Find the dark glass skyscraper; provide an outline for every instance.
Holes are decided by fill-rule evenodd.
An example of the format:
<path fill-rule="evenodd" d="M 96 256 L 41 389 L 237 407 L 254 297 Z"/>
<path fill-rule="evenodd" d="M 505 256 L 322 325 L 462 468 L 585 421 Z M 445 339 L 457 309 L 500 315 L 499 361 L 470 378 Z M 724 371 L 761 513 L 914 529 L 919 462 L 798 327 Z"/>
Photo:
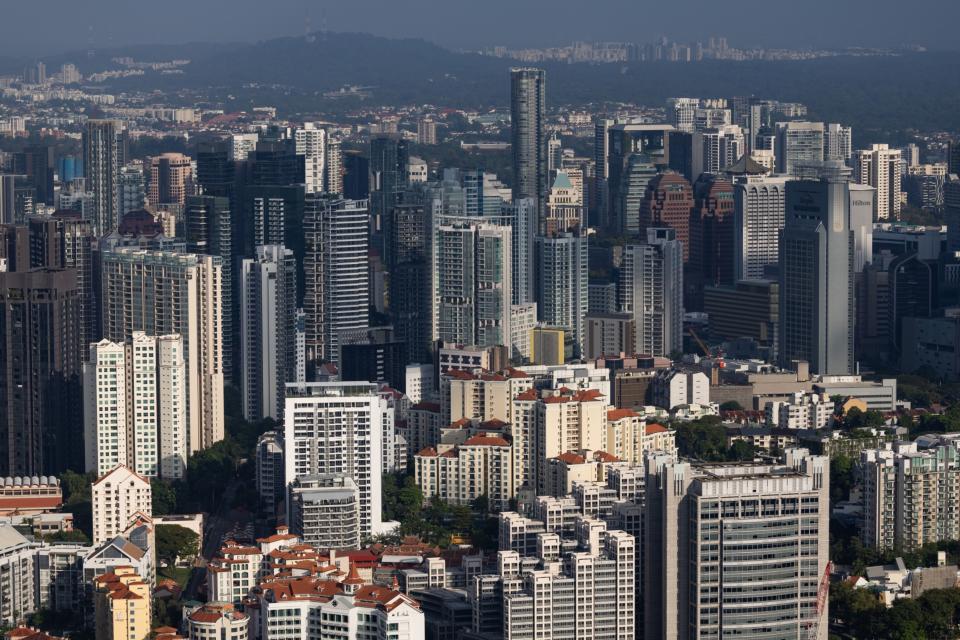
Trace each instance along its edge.
<path fill-rule="evenodd" d="M 544 133 L 545 113 L 545 70 L 530 68 L 516 68 L 511 70 L 511 129 L 513 180 L 513 199 L 536 198 L 538 202 L 538 209 L 542 211 L 547 188 L 546 138 Z"/>
<path fill-rule="evenodd" d="M 392 264 L 391 229 L 391 211 L 399 202 L 407 184 L 408 149 L 405 140 L 392 136 L 380 136 L 371 140 L 369 169 L 370 175 L 370 212 L 375 222 L 374 228 L 380 228 L 378 247 L 386 265 Z"/>
<path fill-rule="evenodd" d="M 119 221 L 119 173 L 124 153 L 116 122 L 112 120 L 88 120 L 83 136 L 83 147 L 86 187 L 93 195 L 93 215 L 94 233 L 98 236 L 106 235 L 116 228 Z"/>

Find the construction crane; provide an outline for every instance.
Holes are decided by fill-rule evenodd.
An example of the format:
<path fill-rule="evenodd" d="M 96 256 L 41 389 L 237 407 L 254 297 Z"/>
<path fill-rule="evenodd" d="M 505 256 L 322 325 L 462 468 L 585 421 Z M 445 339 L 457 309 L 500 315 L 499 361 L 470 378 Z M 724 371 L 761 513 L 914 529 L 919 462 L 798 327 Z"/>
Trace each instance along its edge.
<path fill-rule="evenodd" d="M 816 608 L 815 619 L 807 624 L 807 633 L 806 638 L 809 640 L 815 640 L 818 636 L 819 629 L 825 608 L 829 591 L 830 577 L 832 570 L 832 561 L 828 561 L 818 587 Z"/>

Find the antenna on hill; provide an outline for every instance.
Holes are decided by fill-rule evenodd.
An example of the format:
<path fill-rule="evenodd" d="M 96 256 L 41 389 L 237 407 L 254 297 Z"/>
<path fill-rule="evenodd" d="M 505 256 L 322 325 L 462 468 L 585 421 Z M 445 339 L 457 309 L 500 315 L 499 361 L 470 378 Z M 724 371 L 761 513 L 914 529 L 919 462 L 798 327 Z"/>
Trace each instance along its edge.
<path fill-rule="evenodd" d="M 308 7 L 305 19 L 305 34 L 304 38 L 307 43 L 311 43 L 315 42 L 315 35 L 312 31 L 312 25 L 311 16 Z"/>
<path fill-rule="evenodd" d="M 88 26 L 88 44 L 87 57 L 92 59 L 95 55 L 94 42 L 94 28 L 92 24 Z"/>

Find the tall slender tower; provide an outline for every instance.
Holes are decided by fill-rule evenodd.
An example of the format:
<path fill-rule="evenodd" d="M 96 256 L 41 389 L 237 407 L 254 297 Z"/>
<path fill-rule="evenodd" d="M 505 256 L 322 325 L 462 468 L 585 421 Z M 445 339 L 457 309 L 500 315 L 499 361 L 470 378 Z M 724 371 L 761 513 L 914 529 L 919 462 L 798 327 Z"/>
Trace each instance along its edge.
<path fill-rule="evenodd" d="M 513 177 L 513 199 L 536 198 L 538 202 L 538 209 L 542 211 L 547 188 L 546 138 L 544 133 L 545 115 L 545 70 L 530 68 L 516 68 L 511 70 L 511 129 Z"/>
<path fill-rule="evenodd" d="M 106 235 L 116 228 L 119 218 L 119 173 L 123 152 L 120 146 L 120 139 L 116 120 L 88 120 L 83 136 L 84 165 L 87 189 L 93 194 L 93 213 L 94 233 L 98 236 Z"/>
<path fill-rule="evenodd" d="M 683 305 L 683 248 L 674 229 L 651 227 L 646 230 L 646 243 L 625 246 L 620 286 L 620 305 L 622 310 L 633 315 L 635 323 L 635 342 L 638 353 L 645 353 L 657 356 L 665 356 L 682 348 Z"/>

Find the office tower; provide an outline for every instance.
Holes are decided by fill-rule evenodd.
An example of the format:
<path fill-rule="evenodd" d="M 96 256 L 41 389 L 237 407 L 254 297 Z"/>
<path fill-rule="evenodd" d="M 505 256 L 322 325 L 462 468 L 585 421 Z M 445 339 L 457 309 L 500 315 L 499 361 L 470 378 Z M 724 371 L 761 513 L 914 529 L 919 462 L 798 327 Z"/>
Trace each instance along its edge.
<path fill-rule="evenodd" d="M 370 213 L 376 225 L 381 231 L 381 246 L 384 263 L 389 265 L 392 261 L 392 248 L 387 240 L 393 235 L 390 226 L 389 211 L 399 203 L 401 194 L 407 187 L 407 167 L 409 159 L 407 144 L 402 138 L 387 136 L 380 136 L 371 140 L 369 165 Z"/>
<path fill-rule="evenodd" d="M 513 68 L 511 72 L 511 145 L 513 176 L 513 199 L 536 198 L 538 211 L 542 210 L 547 188 L 547 168 L 545 126 L 546 117 L 545 94 L 545 70 L 530 68 Z"/>
<path fill-rule="evenodd" d="M 753 151 L 759 148 L 768 148 L 760 144 L 761 132 L 765 129 L 771 129 L 773 125 L 773 116 L 776 109 L 776 102 L 774 101 L 751 98 L 749 102 L 748 124 L 749 134 L 749 150 Z"/>
<path fill-rule="evenodd" d="M 852 127 L 846 126 L 836 123 L 828 123 L 824 129 L 824 160 L 836 160 L 847 162 L 852 158 Z"/>
<path fill-rule="evenodd" d="M 546 235 L 564 231 L 574 226 L 585 227 L 582 191 L 575 188 L 567 172 L 559 169 L 554 175 L 554 181 L 546 198 L 545 207 L 545 219 L 542 233 Z"/>
<path fill-rule="evenodd" d="M 285 384 L 296 381 L 296 263 L 292 252 L 281 245 L 266 245 L 257 247 L 256 259 L 243 259 L 238 286 L 240 313 L 240 374 L 244 419 L 256 421 L 266 418 L 281 420 L 283 415 Z"/>
<path fill-rule="evenodd" d="M 560 231 L 537 239 L 538 308 L 540 321 L 548 326 L 564 328 L 573 335 L 575 359 L 582 357 L 585 337 L 584 318 L 588 309 L 588 242 L 586 234 L 576 225 L 565 231 Z"/>
<path fill-rule="evenodd" d="M 249 133 L 233 134 L 228 138 L 229 146 L 229 159 L 232 161 L 246 161 L 249 155 L 255 148 L 260 138 L 259 133 L 255 132 Z"/>
<path fill-rule="evenodd" d="M 706 286 L 703 291 L 703 310 L 708 314 L 710 333 L 725 340 L 735 340 L 739 338 L 752 338 L 761 346 L 770 349 L 775 355 L 777 346 L 777 333 L 779 326 L 779 283 L 772 280 L 753 280 L 738 280 L 734 285 Z"/>
<path fill-rule="evenodd" d="M 329 194 L 338 195 L 342 195 L 344 191 L 344 170 L 342 148 L 340 140 L 334 138 L 328 135 L 326 141 L 324 176 L 324 191 Z"/>
<path fill-rule="evenodd" d="M 189 253 L 219 257 L 221 265 L 220 280 L 221 297 L 220 301 L 222 334 L 222 370 L 226 380 L 235 380 L 235 370 L 240 357 L 235 332 L 240 317 L 235 317 L 234 306 L 236 284 L 234 276 L 234 261 L 236 253 L 233 241 L 233 214 L 230 208 L 231 202 L 227 197 L 208 195 L 193 195 L 186 198 L 184 210 L 184 225 L 186 233 L 186 249 Z"/>
<path fill-rule="evenodd" d="M 423 145 L 433 145 L 437 144 L 437 131 L 436 122 L 430 118 L 425 118 L 418 119 L 417 128 L 417 143 Z"/>
<path fill-rule="evenodd" d="M 201 143 L 197 147 L 197 182 L 200 192 L 204 195 L 231 198 L 234 194 L 236 174 L 236 165 L 231 156 L 231 143 L 228 139 Z"/>
<path fill-rule="evenodd" d="M 617 124 L 609 127 L 607 131 L 608 139 L 607 182 L 608 208 L 602 221 L 601 227 L 613 233 L 619 234 L 632 231 L 634 227 L 630 219 L 637 213 L 631 208 L 625 208 L 629 203 L 624 195 L 627 188 L 633 188 L 628 181 L 631 175 L 628 169 L 633 162 L 635 171 L 636 163 L 662 165 L 666 163 L 665 153 L 669 147 L 669 138 L 673 129 L 672 125 L 654 124 Z M 640 158 L 632 159 L 633 154 L 638 154 Z"/>
<path fill-rule="evenodd" d="M 94 597 L 93 602 L 96 637 L 117 640 L 141 640 L 151 634 L 152 587 L 146 578 L 138 575 L 132 567 L 123 566 L 99 576 L 93 580 Z"/>
<path fill-rule="evenodd" d="M 868 149 L 855 151 L 853 159 L 856 182 L 876 188 L 876 196 L 874 200 L 874 219 L 879 221 L 888 220 L 898 220 L 900 215 L 901 171 L 900 173 L 901 153 L 899 149 L 892 149 L 886 144 L 874 144 Z"/>
<path fill-rule="evenodd" d="M 845 179 L 827 176 L 818 180 L 795 180 L 786 184 L 785 221 L 779 246 L 780 294 L 780 359 L 786 366 L 796 359 L 809 362 L 811 373 L 848 375 L 854 371 L 854 231 L 851 227 L 849 183 Z"/>
<path fill-rule="evenodd" d="M 394 389 L 404 391 L 405 379 L 405 368 L 408 361 L 406 343 L 399 339 L 391 326 L 386 326 L 340 332 L 340 380 L 365 381 L 375 383 L 386 383 Z"/>
<path fill-rule="evenodd" d="M 68 210 L 58 210 L 49 216 L 32 218 L 29 222 L 30 250 L 30 266 L 34 268 L 44 267 L 75 270 L 80 306 L 80 339 L 82 346 L 95 341 L 100 331 L 94 286 L 94 269 L 92 223 L 81 216 L 80 212 Z"/>
<path fill-rule="evenodd" d="M 93 523 L 93 544 L 97 546 L 123 533 L 136 518 L 143 516 L 152 519 L 152 492 L 149 480 L 121 465 L 100 476 L 92 483 L 91 492 Z"/>
<path fill-rule="evenodd" d="M 826 602 L 820 603 L 820 591 L 829 586 L 829 459 L 825 456 L 812 456 L 804 449 L 787 449 L 784 464 L 750 463 L 726 466 L 680 462 L 672 456 L 656 455 L 647 458 L 644 557 L 645 635 L 649 637 L 687 639 L 752 634 L 761 629 L 768 637 L 807 637 L 825 640 L 828 636 Z"/>
<path fill-rule="evenodd" d="M 182 341 L 179 335 L 151 337 L 142 332 L 135 332 L 124 344 L 104 340 L 90 345 L 88 361 L 83 363 L 85 469 L 100 476 L 122 465 L 145 477 L 161 477 L 173 480 L 182 479 L 185 475 L 187 455 L 186 384 L 186 371 Z"/>
<path fill-rule="evenodd" d="M 953 174 L 960 175 L 960 139 L 953 139 L 948 142 L 947 151 L 947 163 L 948 167 L 947 171 L 948 175 Z"/>
<path fill-rule="evenodd" d="M 694 311 L 702 308 L 702 287 L 709 285 L 730 284 L 734 283 L 734 211 L 735 205 L 733 185 L 724 177 L 706 174 L 701 176 L 694 186 L 695 203 L 691 220 L 690 239 L 691 249 L 688 276 L 685 280 L 687 308 Z"/>
<path fill-rule="evenodd" d="M 670 227 L 675 231 L 676 239 L 682 244 L 684 264 L 688 261 L 690 249 L 690 219 L 694 204 L 692 188 L 689 182 L 681 175 L 671 172 L 657 174 L 648 184 L 645 195 L 640 207 L 639 220 L 639 234 L 642 238 L 650 228 Z"/>
<path fill-rule="evenodd" d="M 45 269 L 0 273 L 0 339 L 4 340 L 0 353 L 0 474 L 7 476 L 28 476 L 60 473 L 65 469 L 82 469 L 82 434 L 75 421 L 82 412 L 79 375 L 81 371 L 80 298 L 75 270 L 70 269 Z"/>
<path fill-rule="evenodd" d="M 615 121 L 608 118 L 594 118 L 593 156 L 594 162 L 594 170 L 592 186 L 588 191 L 589 201 L 589 226 L 598 226 L 602 218 L 607 216 L 607 169 L 609 152 L 608 131 Z"/>
<path fill-rule="evenodd" d="M 947 226 L 947 250 L 952 252 L 960 251 L 960 177 L 956 174 L 951 174 L 948 175 L 944 185 L 944 215 Z"/>
<path fill-rule="evenodd" d="M 285 477 L 288 484 L 303 476 L 322 474 L 334 474 L 351 478 L 356 484 L 360 494 L 360 539 L 382 533 L 381 508 L 381 483 L 382 437 L 385 417 L 392 421 L 391 410 L 379 395 L 376 384 L 349 382 L 288 384 L 284 417 Z"/>
<path fill-rule="evenodd" d="M 343 187 L 342 194 L 346 199 L 355 200 L 367 199 L 369 195 L 370 177 L 369 161 L 360 151 L 347 151 L 343 156 Z"/>
<path fill-rule="evenodd" d="M 366 328 L 369 324 L 369 283 L 368 264 L 369 242 L 369 218 L 366 201 L 355 201 L 312 194 L 306 201 L 304 220 L 305 252 L 304 268 L 305 276 L 304 311 L 306 315 L 306 354 L 308 366 L 325 362 L 336 362 L 339 355 L 339 335 L 341 331 Z"/>
<path fill-rule="evenodd" d="M 822 122 L 789 121 L 777 123 L 775 148 L 778 172 L 792 176 L 797 175 L 797 163 L 816 162 L 824 160 L 824 126 Z"/>
<path fill-rule="evenodd" d="M 301 475 L 291 482 L 290 491 L 291 511 L 291 531 L 305 543 L 317 549 L 350 550 L 360 548 L 361 543 L 360 526 L 360 495 L 356 482 L 350 477 L 336 474 Z"/>
<path fill-rule="evenodd" d="M 734 280 L 753 280 L 762 279 L 767 268 L 779 263 L 780 232 L 783 227 L 786 185 L 789 177 L 745 173 L 732 176 L 734 184 L 734 230 L 733 247 L 734 255 Z"/>
<path fill-rule="evenodd" d="M 94 235 L 99 236 L 106 235 L 118 225 L 120 214 L 118 180 L 124 154 L 121 145 L 120 133 L 117 122 L 112 120 L 88 120 L 83 136 L 84 169 L 87 189 L 93 193 L 93 209 Z"/>
<path fill-rule="evenodd" d="M 690 133 L 676 131 L 669 134 L 668 147 L 668 168 L 676 172 L 685 177 L 688 181 L 692 181 L 696 178 L 693 167 L 693 156 L 694 134 Z"/>
<path fill-rule="evenodd" d="M 414 361 L 427 360 L 432 340 L 432 319 L 431 258 L 432 224 L 428 208 L 418 203 L 396 205 L 392 210 L 391 239 L 393 264 L 388 265 L 390 273 L 390 313 L 398 339 L 406 343 L 408 356 Z"/>
<path fill-rule="evenodd" d="M 906 194 L 908 203 L 914 206 L 926 209 L 937 209 L 943 206 L 943 187 L 947 177 L 947 168 L 945 163 L 911 165 L 907 169 L 907 175 L 903 176 L 902 181 L 903 190 Z"/>
<path fill-rule="evenodd" d="M 132 211 L 142 210 L 147 205 L 146 186 L 142 165 L 138 163 L 131 163 L 120 168 L 118 180 L 118 199 L 121 218 Z"/>
<path fill-rule="evenodd" d="M 326 157 L 327 133 L 325 129 L 319 127 L 314 123 L 308 122 L 294 131 L 294 136 L 297 154 L 304 157 L 305 165 L 305 193 L 312 193 L 325 192 L 324 183 L 326 175 Z"/>
<path fill-rule="evenodd" d="M 546 158 L 547 164 L 547 176 L 549 176 L 561 168 L 563 159 L 563 151 L 562 142 L 555 130 L 547 140 Z"/>
<path fill-rule="evenodd" d="M 33 188 L 36 204 L 54 205 L 54 148 L 44 145 L 32 145 L 27 147 L 22 151 L 13 153 L 12 173 L 26 175 L 26 184 Z"/>
<path fill-rule="evenodd" d="M 104 339 L 119 343 L 131 338 L 134 331 L 142 331 L 149 335 L 179 334 L 183 341 L 187 371 L 188 449 L 190 453 L 206 448 L 223 439 L 224 431 L 222 324 L 222 262 L 220 257 L 162 251 L 149 251 L 136 248 L 117 248 L 102 255 L 102 318 Z"/>
<path fill-rule="evenodd" d="M 682 350 L 683 306 L 683 249 L 680 241 L 676 239 L 676 231 L 670 228 L 648 228 L 646 244 L 627 245 L 624 249 L 623 262 L 620 273 L 620 307 L 623 312 L 632 314 L 635 325 L 635 347 L 638 353 L 662 357 Z"/>
<path fill-rule="evenodd" d="M 953 444 L 940 445 L 921 452 L 913 442 L 899 442 L 891 447 L 873 450 L 865 450 L 860 453 L 864 506 L 861 525 L 861 537 L 865 545 L 880 549 L 895 549 L 910 553 L 927 544 L 956 539 L 960 534 L 960 518 L 955 507 L 960 497 L 960 452 Z"/>
<path fill-rule="evenodd" d="M 175 211 L 180 211 L 184 204 L 187 196 L 192 195 L 194 191 L 192 162 L 191 158 L 180 153 L 165 153 L 151 159 L 151 172 L 148 202 L 154 208 L 166 207 L 171 208 Z"/>
<path fill-rule="evenodd" d="M 736 163 L 745 153 L 745 141 L 743 131 L 737 125 L 727 125 L 720 127 L 707 128 L 692 134 L 691 180 L 696 181 L 702 173 L 717 174 Z"/>
<path fill-rule="evenodd" d="M 433 256 L 433 270 L 435 281 L 435 338 L 447 342 L 485 347 L 508 344 L 510 339 L 510 316 L 512 281 L 512 227 L 462 218 L 446 218 L 436 225 Z"/>

